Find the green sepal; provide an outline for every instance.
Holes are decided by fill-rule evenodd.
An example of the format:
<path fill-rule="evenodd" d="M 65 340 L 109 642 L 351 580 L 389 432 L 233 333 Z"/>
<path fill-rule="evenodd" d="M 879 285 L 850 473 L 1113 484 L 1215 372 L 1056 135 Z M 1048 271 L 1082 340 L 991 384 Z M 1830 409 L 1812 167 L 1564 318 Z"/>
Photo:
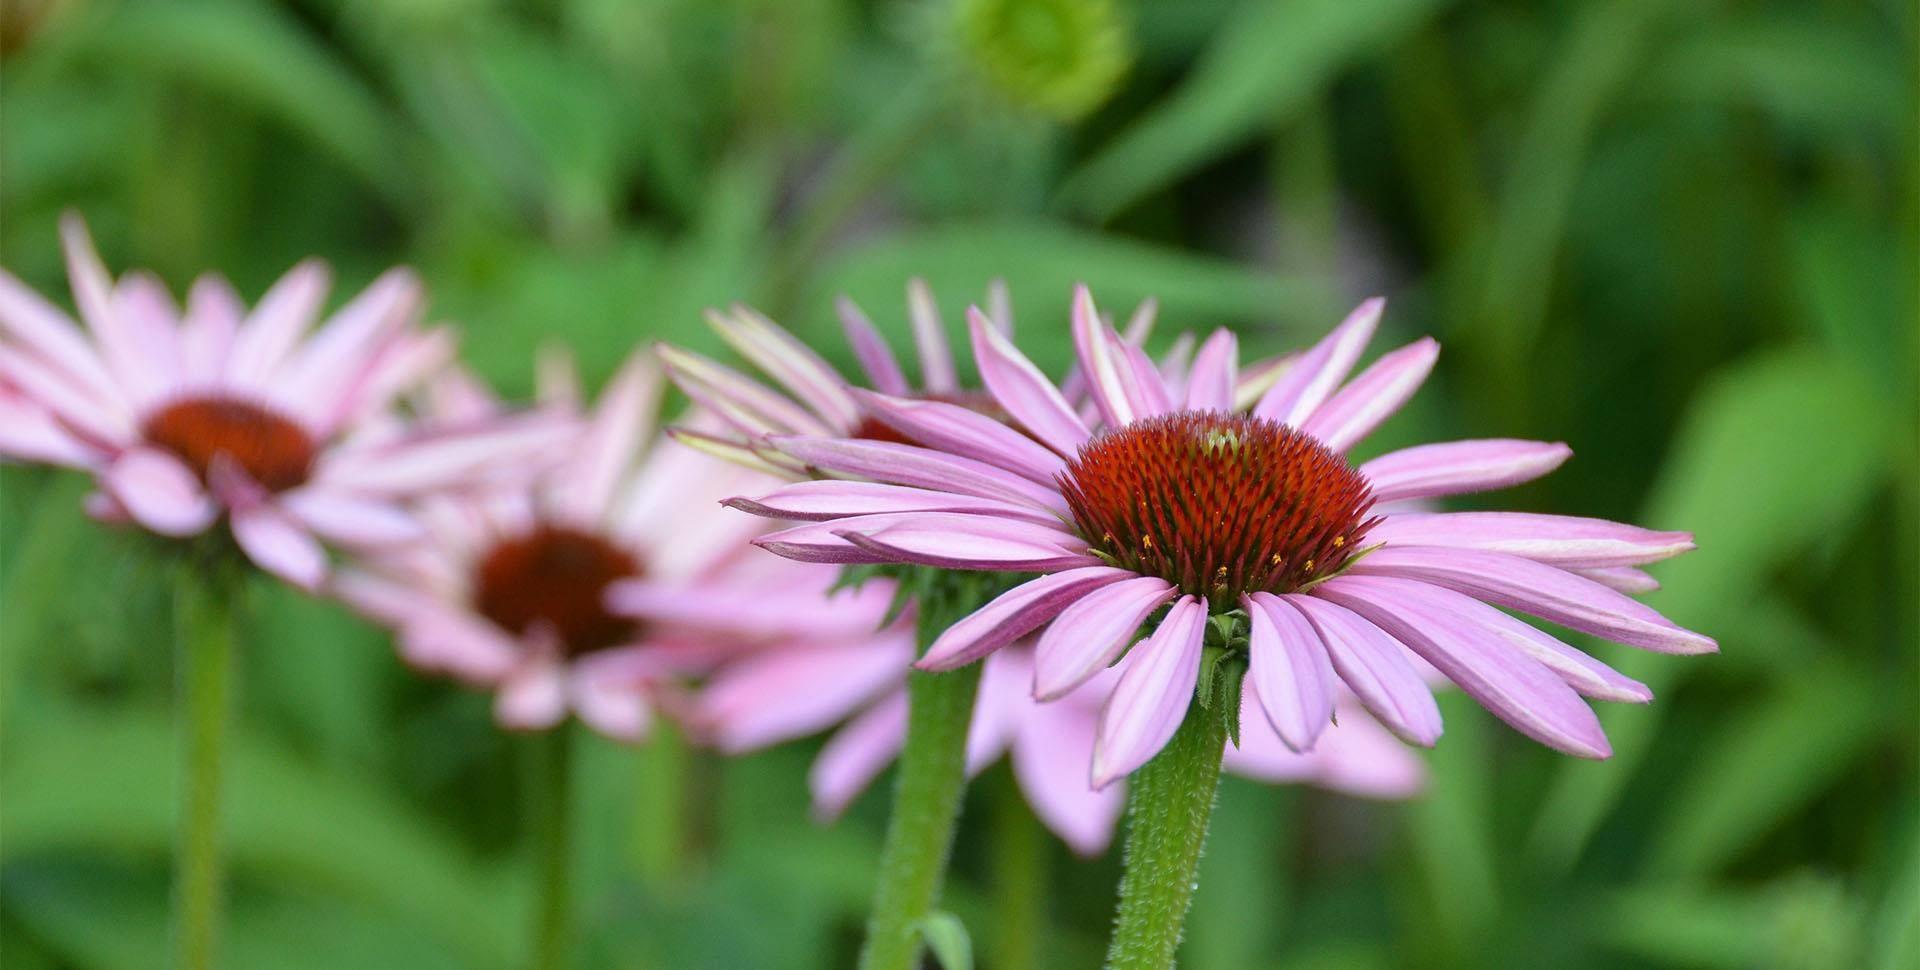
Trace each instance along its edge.
<path fill-rule="evenodd" d="M 935 960 L 943 970 L 972 970 L 973 964 L 970 936 L 961 920 L 952 913 L 937 910 L 930 913 L 915 925 Z"/>

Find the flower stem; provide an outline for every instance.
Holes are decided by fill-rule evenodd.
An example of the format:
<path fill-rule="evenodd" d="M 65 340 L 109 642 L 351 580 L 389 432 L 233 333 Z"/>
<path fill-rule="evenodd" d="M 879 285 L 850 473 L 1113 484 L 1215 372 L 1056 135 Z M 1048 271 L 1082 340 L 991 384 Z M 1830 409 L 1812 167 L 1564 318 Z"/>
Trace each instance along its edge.
<path fill-rule="evenodd" d="M 995 922 L 991 965 L 999 970 L 1036 970 L 1043 965 L 1042 951 L 1046 933 L 1050 854 L 1045 831 L 1024 797 L 1010 769 L 1003 771 L 993 794 L 992 840 L 991 851 Z"/>
<path fill-rule="evenodd" d="M 934 910 L 948 860 L 965 783 L 965 747 L 981 666 L 974 664 L 956 671 L 937 674 L 915 671 L 909 677 L 909 718 L 875 895 L 859 965 L 862 970 L 918 970 L 922 946 L 918 924 Z M 950 624 L 980 605 L 985 600 L 953 590 L 940 591 L 938 579 L 920 584 L 934 593 L 917 598 L 917 641 L 921 653 Z"/>
<path fill-rule="evenodd" d="M 562 723 L 532 738 L 531 805 L 535 832 L 539 887 L 531 966 L 536 970 L 557 970 L 566 966 L 572 942 L 571 841 L 573 739 L 569 724 Z"/>
<path fill-rule="evenodd" d="M 223 903 L 223 869 L 221 853 L 223 754 L 231 701 L 238 601 L 241 593 L 240 574 L 217 562 L 197 562 L 181 568 L 174 601 L 178 663 L 176 674 L 181 745 L 181 796 L 174 890 L 176 966 L 183 970 L 209 970 L 216 965 Z"/>
<path fill-rule="evenodd" d="M 1107 957 L 1108 970 L 1165 970 L 1172 967 L 1196 883 L 1196 875 L 1216 797 L 1226 733 L 1223 720 L 1195 704 L 1164 750 L 1131 777 L 1128 807 L 1129 825 L 1116 926 Z"/>

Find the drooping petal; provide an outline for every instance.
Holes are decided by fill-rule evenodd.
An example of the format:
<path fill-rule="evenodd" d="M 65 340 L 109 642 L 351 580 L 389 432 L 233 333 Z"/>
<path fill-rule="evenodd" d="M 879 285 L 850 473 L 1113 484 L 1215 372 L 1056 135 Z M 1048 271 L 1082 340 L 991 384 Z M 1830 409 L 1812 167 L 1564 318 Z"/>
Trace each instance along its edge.
<path fill-rule="evenodd" d="M 1090 773 L 1098 718 L 1076 704 L 1062 702 L 1029 706 L 1012 744 L 1012 765 L 1017 782 L 1036 815 L 1078 855 L 1096 857 L 1107 849 L 1124 806 L 1124 785 L 1116 784 L 1097 789 L 1091 784 Z"/>
<path fill-rule="evenodd" d="M 1439 345 L 1429 337 L 1387 354 L 1317 408 L 1301 426 L 1302 430 L 1318 438 L 1335 451 L 1344 452 L 1358 442 L 1399 409 L 1422 384 L 1437 360 Z"/>
<path fill-rule="evenodd" d="M 1491 712 L 1541 744 L 1581 757 L 1606 758 L 1612 751 L 1596 717 L 1586 703 L 1551 670 L 1524 653 L 1443 611 L 1427 607 L 1420 596 L 1421 582 L 1386 577 L 1345 575 L 1325 582 L 1313 594 L 1331 600 L 1361 615 L 1429 662 Z"/>
<path fill-rule="evenodd" d="M 1644 570 L 1625 566 L 1610 567 L 1585 567 L 1568 569 L 1574 574 L 1591 580 L 1615 591 L 1631 595 L 1638 595 L 1652 592 L 1661 588 L 1660 582 Z"/>
<path fill-rule="evenodd" d="M 574 663 L 567 677 L 567 690 L 569 705 L 583 722 L 605 737 L 628 743 L 638 743 L 647 737 L 651 720 L 651 705 L 644 686 L 625 676 L 615 666 L 603 663 L 608 658 L 605 652 L 582 657 Z"/>
<path fill-rule="evenodd" d="M 1034 696 L 1046 702 L 1062 696 L 1110 665 L 1131 643 L 1148 614 L 1176 596 L 1176 588 L 1158 577 L 1144 576 L 1107 585 L 1086 594 L 1062 611 L 1050 624 L 1036 647 Z"/>
<path fill-rule="evenodd" d="M 332 541 L 359 547 L 388 546 L 415 541 L 424 537 L 424 528 L 418 519 L 393 502 L 319 488 L 299 488 L 283 494 L 279 501 L 287 513 L 319 535 Z"/>
<path fill-rule="evenodd" d="M 142 526 L 163 535 L 181 537 L 197 534 L 212 524 L 219 510 L 193 471 L 171 453 L 148 447 L 137 447 L 120 453 L 105 470 L 100 483 Z"/>
<path fill-rule="evenodd" d="M 836 307 L 847 339 L 874 389 L 896 396 L 905 396 L 911 393 L 911 388 L 893 353 L 885 340 L 860 308 L 845 296 L 836 299 Z"/>
<path fill-rule="evenodd" d="M 1354 366 L 1376 329 L 1385 305 L 1382 298 L 1372 298 L 1360 304 L 1341 324 L 1294 362 L 1258 402 L 1253 413 L 1297 428 L 1329 397 Z"/>
<path fill-rule="evenodd" d="M 1680 628 L 1650 608 L 1600 584 L 1547 565 L 1503 553 L 1421 546 L 1390 546 L 1379 549 L 1355 563 L 1354 573 L 1403 577 L 1437 585 L 1610 640 L 1663 652 L 1685 654 L 1715 652 L 1718 646 L 1711 638 Z"/>
<path fill-rule="evenodd" d="M 871 517 L 858 517 L 805 524 L 765 534 L 751 540 L 752 544 L 776 555 L 799 562 L 837 565 L 876 564 L 892 561 L 886 553 L 856 547 L 844 537 L 850 525 Z"/>
<path fill-rule="evenodd" d="M 1187 595 L 1175 603 L 1154 633 L 1133 650 L 1123 673 L 1101 714 L 1093 758 L 1092 779 L 1095 788 L 1102 788 L 1146 763 L 1166 745 L 1187 715 L 1198 678 L 1207 617 L 1205 602 Z"/>
<path fill-rule="evenodd" d="M 693 400 L 746 435 L 786 434 L 833 435 L 850 431 L 848 426 L 831 427 L 820 418 L 741 373 L 698 354 L 665 344 L 655 344 L 655 350 L 674 383 Z"/>
<path fill-rule="evenodd" d="M 837 646 L 797 646 L 772 649 L 727 667 L 713 678 L 698 700 L 694 716 L 695 727 L 723 752 L 740 753 L 809 734 L 839 721 L 886 690 L 897 685 L 912 656 L 910 646 L 903 640 L 895 642 L 892 649 L 876 650 L 866 643 Z"/>
<path fill-rule="evenodd" d="M 266 503 L 231 509 L 229 513 L 233 537 L 250 559 L 264 569 L 299 588 L 311 592 L 318 591 L 326 575 L 327 561 L 325 552 L 314 536 L 274 505 Z"/>
<path fill-rule="evenodd" d="M 950 346 L 937 305 L 925 281 L 917 277 L 908 281 L 907 294 L 909 318 L 921 364 L 923 387 L 929 392 L 939 394 L 951 393 L 958 390 L 959 386 Z"/>
<path fill-rule="evenodd" d="M 1320 635 L 1300 611 L 1272 593 L 1258 592 L 1242 599 L 1250 623 L 1249 676 L 1258 690 L 1265 716 L 1287 746 L 1297 751 L 1309 751 L 1330 722 L 1333 706 L 1333 669 Z"/>
<path fill-rule="evenodd" d="M 1054 528 L 989 516 L 945 513 L 906 513 L 886 517 L 894 522 L 876 527 L 875 516 L 851 521 L 838 533 L 855 546 L 887 557 L 887 561 L 913 563 L 950 569 L 1022 572 L 1050 572 L 1099 564 L 1078 538 Z"/>
<path fill-rule="evenodd" d="M 264 389 L 319 313 L 331 281 L 329 269 L 318 260 L 306 260 L 295 266 L 275 282 L 247 316 L 235 338 L 225 371 L 229 385 L 255 390 Z"/>
<path fill-rule="evenodd" d="M 1402 545 L 1441 546 L 1504 553 L 1565 568 L 1595 568 L 1631 566 L 1663 560 L 1695 548 L 1691 533 L 1657 531 L 1595 518 L 1511 512 L 1463 512 L 1459 513 L 1414 513 L 1389 516 L 1368 532 L 1366 541 Z"/>
<path fill-rule="evenodd" d="M 734 349 L 820 415 L 830 427 L 851 427 L 859 422 L 858 408 L 846 392 L 846 381 L 824 359 L 771 320 L 743 305 L 735 305 L 729 314 L 710 312 L 706 316 L 710 325 Z"/>
<path fill-rule="evenodd" d="M 558 660 L 548 659 L 531 662 L 513 673 L 503 682 L 495 699 L 494 711 L 496 720 L 504 727 L 516 730 L 544 730 L 557 725 L 565 716 L 567 709 L 566 671 Z"/>
<path fill-rule="evenodd" d="M 652 358 L 643 351 L 634 351 L 602 393 L 591 420 L 577 447 L 576 457 L 567 463 L 560 480 L 548 495 L 553 506 L 583 522 L 598 522 L 606 519 L 614 496 L 652 430 L 654 415 L 661 399 L 661 376 Z"/>
<path fill-rule="evenodd" d="M 1064 457 L 1075 455 L 1091 433 L 1058 389 L 1019 351 L 977 311 L 970 311 L 968 322 L 976 359 L 983 382 L 996 399 L 1023 428 Z"/>
<path fill-rule="evenodd" d="M 1058 517 L 1028 505 L 925 488 L 871 482 L 824 479 L 791 483 L 756 499 L 730 498 L 721 504 L 753 514 L 772 518 L 817 521 L 876 514 L 923 511 L 985 514 L 1055 525 L 1059 523 Z"/>
<path fill-rule="evenodd" d="M 715 583 L 691 584 L 677 580 L 630 579 L 609 585 L 605 598 L 609 610 L 650 622 L 725 633 L 751 639 L 773 636 L 823 641 L 850 640 L 872 636 L 878 618 L 884 616 L 893 592 L 884 584 L 866 584 L 859 588 L 825 592 L 825 582 L 806 582 L 790 567 L 780 571 L 788 586 L 771 588 L 761 583 Z M 831 579 L 833 571 L 825 570 L 822 579 Z"/>
<path fill-rule="evenodd" d="M 769 439 L 769 444 L 795 459 L 822 470 L 900 485 L 946 490 L 1026 504 L 1067 516 L 1067 505 L 1056 487 L 1044 485 L 983 462 L 916 446 L 877 441 L 778 436 Z"/>
<path fill-rule="evenodd" d="M 897 755 L 904 741 L 908 711 L 905 691 L 898 691 L 889 695 L 842 727 L 822 748 L 809 770 L 809 787 L 812 793 L 814 814 L 818 819 L 831 820 L 842 814 L 847 807 Z"/>
<path fill-rule="evenodd" d="M 1291 594 L 1283 598 L 1309 620 L 1320 635 L 1335 672 L 1374 716 L 1402 739 L 1427 747 L 1433 746 L 1442 733 L 1442 718 L 1430 690 L 1402 644 L 1357 614 L 1330 601 L 1307 595 Z"/>
<path fill-rule="evenodd" d="M 1106 327 L 1098 313 L 1089 290 L 1083 283 L 1075 288 L 1072 309 L 1072 327 L 1079 365 L 1088 382 L 1090 396 L 1105 425 L 1111 429 L 1131 424 L 1138 416 L 1121 377 L 1121 368 L 1128 366 L 1124 357 L 1116 352 L 1106 336 Z"/>
<path fill-rule="evenodd" d="M 0 457 L 23 461 L 82 469 L 93 468 L 97 458 L 95 451 L 75 437 L 48 411 L 4 387 L 0 387 Z"/>
<path fill-rule="evenodd" d="M 987 463 L 1051 487 L 1066 467 L 1061 457 L 1032 439 L 999 422 L 964 407 L 938 401 L 898 398 L 857 389 L 852 393 L 868 414 L 914 441 L 930 448 Z"/>
<path fill-rule="evenodd" d="M 1507 439 L 1481 439 L 1414 446 L 1386 454 L 1360 465 L 1359 472 L 1371 482 L 1376 503 L 1419 498 L 1432 498 L 1504 488 L 1530 481 L 1555 470 L 1573 454 L 1566 444 Z"/>
<path fill-rule="evenodd" d="M 933 643 L 915 666 L 932 671 L 955 669 L 1010 644 L 1052 620 L 1073 603 L 1104 586 L 1109 586 L 1133 576 L 1128 571 L 1105 566 L 1090 566 L 1039 577 L 1011 589 L 949 627 Z"/>
<path fill-rule="evenodd" d="M 1235 390 L 1238 384 L 1237 362 L 1238 354 L 1237 338 L 1232 331 L 1222 328 L 1215 331 L 1197 351 L 1186 388 L 1185 407 L 1189 410 L 1229 411 L 1233 409 Z"/>

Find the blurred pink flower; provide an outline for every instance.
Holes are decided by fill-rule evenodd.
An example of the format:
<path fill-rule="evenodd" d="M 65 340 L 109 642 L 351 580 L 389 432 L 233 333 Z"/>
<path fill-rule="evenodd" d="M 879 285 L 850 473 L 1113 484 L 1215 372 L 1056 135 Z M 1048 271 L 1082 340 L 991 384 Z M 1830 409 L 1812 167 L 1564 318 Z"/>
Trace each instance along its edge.
<path fill-rule="evenodd" d="M 1125 668 L 1125 660 L 1052 702 L 1040 703 L 1031 697 L 1033 644 L 1025 640 L 987 657 L 968 739 L 968 774 L 975 774 L 1007 755 L 1017 782 L 1036 815 L 1075 852 L 1090 856 L 1105 852 L 1125 803 L 1124 784 L 1095 787 L 1091 772 L 1099 713 Z M 1339 721 L 1310 753 L 1291 752 L 1261 717 L 1246 717 L 1240 744 L 1226 748 L 1226 770 L 1266 782 L 1307 783 L 1366 798 L 1405 798 L 1422 788 L 1427 773 L 1423 761 L 1364 712 L 1345 691 L 1338 703 Z M 907 708 L 905 688 L 900 686 L 851 719 L 824 747 L 809 774 L 817 814 L 835 818 L 898 754 L 904 741 Z M 1247 705 L 1256 704 L 1251 689 L 1245 696 Z"/>
<path fill-rule="evenodd" d="M 828 595 L 837 572 L 760 555 L 747 542 L 764 524 L 721 508 L 718 498 L 773 479 L 705 456 L 654 433 L 653 422 L 663 383 L 650 357 L 638 352 L 629 358 L 586 415 L 568 361 L 552 356 L 542 363 L 541 395 L 546 406 L 586 423 L 577 447 L 521 480 L 480 491 L 429 496 L 419 502 L 424 541 L 368 557 L 341 572 L 333 588 L 361 612 L 393 628 L 403 657 L 419 668 L 449 674 L 496 691 L 496 717 L 516 730 L 550 728 L 572 712 L 604 735 L 633 742 L 644 737 L 658 708 L 676 703 L 680 683 L 734 657 L 865 649 L 888 605 L 885 589 Z M 487 421 L 500 407 L 486 388 L 457 371 L 434 384 L 426 410 L 433 422 Z M 905 646 L 890 662 L 897 672 L 911 661 Z"/>
<path fill-rule="evenodd" d="M 1611 588 L 1641 582 L 1636 567 L 1692 549 L 1691 536 L 1590 519 L 1513 513 L 1393 514 L 1379 504 L 1506 487 L 1546 474 L 1569 457 L 1566 445 L 1512 440 L 1464 441 L 1404 448 L 1353 468 L 1343 453 L 1398 409 L 1422 383 L 1438 352 L 1429 338 L 1388 353 L 1351 381 L 1345 380 L 1374 332 L 1383 304 L 1370 300 L 1283 372 L 1247 414 L 1239 411 L 1236 338 L 1219 330 L 1198 351 L 1177 397 L 1157 365 L 1103 323 L 1084 287 L 1076 294 L 1072 332 L 1099 420 L 1090 422 L 979 312 L 969 319 L 982 378 L 1012 425 L 942 402 L 860 394 L 866 410 L 919 445 L 775 434 L 764 441 L 796 463 L 859 480 L 803 482 L 737 505 L 763 514 L 817 520 L 755 541 L 787 558 L 826 563 L 912 563 L 946 568 L 1043 573 L 951 627 L 918 663 L 945 670 L 980 658 L 1039 629 L 1033 690 L 1042 699 L 1060 698 L 1127 653 L 1128 666 L 1102 713 L 1094 761 L 1098 785 L 1123 777 L 1158 752 L 1181 722 L 1195 687 L 1209 614 L 1245 611 L 1250 677 L 1268 722 L 1290 748 L 1310 751 L 1331 722 L 1336 683 L 1344 682 L 1379 720 L 1408 741 L 1431 746 L 1441 732 L 1439 714 L 1412 658 L 1422 658 L 1523 733 L 1569 754 L 1605 758 L 1609 744 L 1582 696 L 1644 703 L 1651 691 L 1564 642 L 1493 607 L 1510 608 L 1607 639 L 1665 652 L 1698 653 L 1718 647 Z M 1154 634 L 1133 645 L 1139 626 L 1167 606 Z"/>
<path fill-rule="evenodd" d="M 100 489 L 86 500 L 89 512 L 106 521 L 132 522 L 166 537 L 189 537 L 206 531 L 225 515 L 238 546 L 259 566 L 302 588 L 315 589 L 328 571 L 322 540 L 346 547 L 386 546 L 418 537 L 421 526 L 403 506 L 409 497 L 459 483 L 481 470 L 561 443 L 563 427 L 545 415 L 503 418 L 402 438 L 366 426 L 400 392 L 443 364 L 452 350 L 447 331 L 417 329 L 421 290 L 410 272 L 390 270 L 308 335 L 329 286 L 326 267 L 309 261 L 288 272 L 250 312 L 224 280 L 210 274 L 195 282 L 183 314 L 157 279 L 142 272 L 111 280 L 77 216 L 62 224 L 69 275 L 85 330 L 7 272 L 0 277 L 0 457 L 77 468 L 93 475 Z"/>

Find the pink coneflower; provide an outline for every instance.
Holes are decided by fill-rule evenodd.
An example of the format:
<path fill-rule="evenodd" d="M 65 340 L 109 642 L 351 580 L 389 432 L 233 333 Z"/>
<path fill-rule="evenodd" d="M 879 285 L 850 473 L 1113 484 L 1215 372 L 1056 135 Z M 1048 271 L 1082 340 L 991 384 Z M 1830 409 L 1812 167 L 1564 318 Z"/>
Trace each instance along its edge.
<path fill-rule="evenodd" d="M 975 775 L 1006 755 L 1028 804 L 1049 829 L 1081 855 L 1098 855 L 1107 849 L 1124 804 L 1124 784 L 1094 787 L 1089 778 L 1100 711 L 1120 676 L 1125 662 L 1103 671 L 1057 700 L 1043 704 L 1032 699 L 1033 651 L 1031 642 L 1023 641 L 987 657 L 968 737 L 968 772 Z M 1425 782 L 1425 764 L 1344 694 L 1336 704 L 1340 720 L 1310 753 L 1289 751 L 1263 720 L 1248 718 L 1240 746 L 1227 752 L 1226 770 L 1263 781 L 1308 783 L 1352 795 L 1373 798 L 1405 798 L 1418 791 Z M 816 812 L 834 818 L 898 755 L 906 733 L 907 699 L 904 688 L 892 691 L 848 722 L 824 747 L 809 774 Z"/>
<path fill-rule="evenodd" d="M 320 540 L 360 547 L 407 541 L 420 531 L 403 504 L 408 497 L 460 482 L 488 463 L 553 447 L 558 426 L 544 415 L 503 419 L 406 439 L 362 431 L 364 420 L 386 409 L 396 394 L 445 362 L 452 345 L 447 331 L 417 329 L 421 290 L 409 271 L 390 270 L 310 333 L 328 287 L 328 272 L 317 262 L 303 263 L 282 277 L 250 312 L 218 276 L 197 281 L 182 313 L 156 278 L 137 272 L 112 281 L 78 218 L 68 217 L 62 227 L 73 292 L 85 329 L 5 272 L 0 271 L 0 456 L 85 469 L 100 485 L 86 505 L 97 518 L 133 522 L 164 537 L 191 537 L 226 517 L 239 548 L 259 566 L 303 588 L 314 589 L 325 576 L 328 561 Z"/>
<path fill-rule="evenodd" d="M 1381 504 L 1507 487 L 1550 472 L 1571 454 L 1564 444 L 1509 440 L 1462 441 L 1405 448 L 1354 467 L 1344 454 L 1410 397 L 1433 365 L 1438 345 L 1426 338 L 1387 354 L 1351 381 L 1346 379 L 1377 325 L 1382 304 L 1371 300 L 1288 368 L 1247 414 L 1233 410 L 1238 379 L 1234 336 L 1219 331 L 1202 346 L 1177 399 L 1159 371 L 1102 324 L 1084 287 L 1074 301 L 1074 341 L 1100 417 L 1097 433 L 1038 370 L 977 313 L 970 319 L 983 380 L 1019 430 L 964 408 L 879 394 L 861 397 L 869 412 L 921 445 L 776 435 L 768 443 L 809 468 L 868 480 L 799 482 L 741 506 L 766 514 L 820 520 L 755 541 L 791 559 L 843 563 L 906 562 L 950 568 L 1042 573 L 949 628 L 918 663 L 945 670 L 980 658 L 1043 627 L 1034 662 L 1034 691 L 1042 700 L 1062 697 L 1125 654 L 1129 663 L 1102 715 L 1094 761 L 1096 785 L 1124 776 L 1156 754 L 1180 725 L 1194 691 L 1211 615 L 1244 616 L 1250 680 L 1272 727 L 1291 748 L 1309 751 L 1330 723 L 1336 684 L 1343 682 L 1381 722 L 1408 741 L 1431 746 L 1441 731 L 1436 707 L 1413 658 L 1422 658 L 1523 733 L 1569 754 L 1605 758 L 1609 744 L 1582 697 L 1645 702 L 1651 692 L 1581 651 L 1494 608 L 1509 608 L 1600 637 L 1664 652 L 1696 653 L 1717 647 L 1604 584 L 1640 583 L 1634 568 L 1693 548 L 1690 536 L 1590 519 L 1511 513 L 1395 514 Z M 1135 646 L 1140 626 L 1164 608 L 1154 632 Z"/>
<path fill-rule="evenodd" d="M 652 425 L 663 384 L 650 358 L 636 352 L 602 392 L 576 450 L 525 479 L 467 493 L 431 496 L 420 504 L 425 540 L 366 559 L 341 573 L 334 587 L 346 602 L 395 630 L 402 655 L 412 664 L 496 689 L 496 716 L 504 726 L 528 730 L 552 727 L 572 712 L 604 735 L 630 741 L 644 737 L 654 711 L 681 678 L 741 652 L 808 649 L 817 644 L 864 644 L 886 609 L 885 591 L 828 596 L 836 571 L 771 560 L 747 544 L 762 524 L 719 507 L 717 498 L 771 479 L 715 460 L 655 434 Z M 429 412 L 435 420 L 483 421 L 500 407 L 479 383 L 457 373 L 435 385 Z M 543 401 L 564 413 L 580 413 L 570 362 L 551 357 L 541 374 Z"/>

